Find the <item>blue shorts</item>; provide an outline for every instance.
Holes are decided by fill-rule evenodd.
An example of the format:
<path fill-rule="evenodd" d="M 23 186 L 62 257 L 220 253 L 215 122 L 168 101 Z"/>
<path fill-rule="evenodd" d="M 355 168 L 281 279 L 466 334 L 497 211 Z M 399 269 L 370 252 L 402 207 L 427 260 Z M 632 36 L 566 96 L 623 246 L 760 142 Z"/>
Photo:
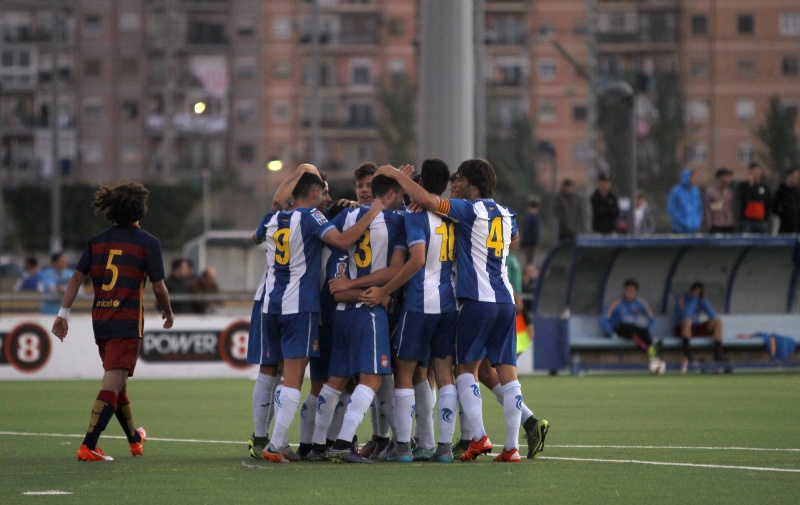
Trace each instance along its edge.
<path fill-rule="evenodd" d="M 463 364 L 483 360 L 483 350 L 491 365 L 504 364 L 516 366 L 516 313 L 514 304 L 508 303 L 502 304 L 469 300 L 463 300 L 459 311 L 456 344 L 456 364 Z"/>
<path fill-rule="evenodd" d="M 319 357 L 319 313 L 302 312 L 294 314 L 265 314 L 267 333 L 269 344 L 270 358 L 274 353 L 279 360 L 308 357 Z"/>
<path fill-rule="evenodd" d="M 319 326 L 319 357 L 312 357 L 310 360 L 310 377 L 312 381 L 326 381 L 329 377 L 329 367 L 331 358 L 333 329 L 332 325 Z"/>
<path fill-rule="evenodd" d="M 274 366 L 278 366 L 278 360 L 271 355 L 269 351 L 269 344 L 266 329 L 266 319 L 263 315 L 262 311 L 263 303 L 263 299 L 254 301 L 250 322 L 249 330 L 247 354 L 246 360 L 248 364 Z"/>
<path fill-rule="evenodd" d="M 394 339 L 395 355 L 400 359 L 416 361 L 423 367 L 427 367 L 431 356 L 438 358 L 444 358 L 455 354 L 455 342 L 458 313 L 454 311 L 440 314 L 427 314 L 419 312 L 403 311 Z"/>
<path fill-rule="evenodd" d="M 385 310 L 379 306 L 371 308 L 364 306 L 357 308 L 339 311 L 334 315 L 332 352 L 329 370 L 329 375 L 333 377 L 348 377 L 362 373 L 386 375 L 391 373 L 391 365 L 388 322 Z"/>

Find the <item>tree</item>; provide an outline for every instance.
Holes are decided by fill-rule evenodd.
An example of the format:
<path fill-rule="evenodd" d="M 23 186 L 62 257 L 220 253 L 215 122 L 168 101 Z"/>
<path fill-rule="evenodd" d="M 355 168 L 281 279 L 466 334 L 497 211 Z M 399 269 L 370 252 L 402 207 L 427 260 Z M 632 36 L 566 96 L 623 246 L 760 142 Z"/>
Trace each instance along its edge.
<path fill-rule="evenodd" d="M 683 96 L 678 76 L 673 73 L 658 75 L 656 81 L 654 103 L 658 119 L 652 125 L 650 137 L 654 144 L 654 165 L 650 170 L 647 180 L 652 180 L 652 184 L 646 185 L 657 189 L 668 187 L 677 182 L 682 165 L 682 160 L 678 155 L 678 150 L 684 139 L 686 132 L 684 119 Z"/>
<path fill-rule="evenodd" d="M 766 147 L 766 152 L 759 151 L 759 156 L 767 167 L 771 168 L 779 176 L 785 170 L 791 168 L 800 168 L 800 154 L 798 150 L 798 140 L 794 125 L 796 118 L 790 111 L 782 106 L 780 99 L 776 94 L 769 99 L 769 108 L 765 116 L 765 123 L 757 129 L 756 134 L 759 139 Z"/>
<path fill-rule="evenodd" d="M 378 122 L 378 133 L 389 163 L 396 166 L 413 162 L 415 112 L 414 108 L 416 93 L 415 87 L 407 73 L 401 72 L 396 72 L 382 78 L 377 87 L 378 100 L 382 110 L 382 120 Z"/>
<path fill-rule="evenodd" d="M 534 138 L 534 129 L 527 115 L 516 114 L 509 127 L 504 131 L 498 118 L 492 117 L 489 122 L 489 133 L 487 137 L 487 159 L 496 170 L 498 179 L 498 188 L 522 194 L 528 194 L 537 184 L 537 168 L 535 162 L 536 152 Z"/>

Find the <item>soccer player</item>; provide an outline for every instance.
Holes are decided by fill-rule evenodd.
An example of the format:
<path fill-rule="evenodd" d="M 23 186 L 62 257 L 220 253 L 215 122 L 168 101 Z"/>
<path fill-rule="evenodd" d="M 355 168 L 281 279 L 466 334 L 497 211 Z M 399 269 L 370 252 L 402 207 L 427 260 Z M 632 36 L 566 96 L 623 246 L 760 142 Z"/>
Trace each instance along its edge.
<path fill-rule="evenodd" d="M 142 455 L 146 434 L 143 428 L 135 428 L 129 399 L 126 394 L 128 377 L 133 375 L 141 347 L 143 320 L 142 292 L 149 276 L 158 303 L 162 310 L 163 328 L 172 328 L 173 318 L 168 292 L 164 284 L 164 270 L 159 239 L 140 229 L 140 221 L 147 212 L 146 202 L 148 190 L 137 182 L 127 182 L 113 187 L 102 185 L 94 195 L 93 208 L 112 223 L 111 227 L 89 239 L 88 243 L 67 285 L 59 311 L 52 328 L 52 333 L 62 341 L 67 336 L 70 309 L 87 275 L 91 275 L 94 291 L 92 313 L 93 331 L 105 372 L 102 381 L 101 389 L 93 405 L 88 429 L 77 455 L 80 461 L 108 461 L 113 460 L 98 447 L 98 440 L 112 416 L 116 416 L 126 434 L 132 456 Z"/>
<path fill-rule="evenodd" d="M 457 398 L 452 371 L 457 314 L 453 279 L 454 245 L 453 223 L 433 212 L 406 212 L 404 219 L 409 250 L 409 259 L 392 279 L 383 286 L 370 288 L 360 298 L 371 306 L 375 306 L 405 284 L 405 298 L 399 324 L 394 337 L 395 357 L 394 421 L 397 431 L 396 445 L 386 456 L 387 461 L 408 462 L 421 459 L 439 462 L 453 462 L 451 442 L 454 431 L 454 413 L 457 408 Z M 432 430 L 421 430 L 420 447 L 412 453 L 410 446 L 413 413 L 416 409 L 418 427 L 430 417 L 433 409 L 432 396 L 426 373 L 414 374 L 417 367 L 427 368 L 429 360 L 432 364 L 439 392 L 439 419 L 440 434 L 438 446 L 434 445 Z M 439 196 L 448 187 L 449 169 L 443 161 L 429 158 L 422 165 L 420 186 Z"/>
<path fill-rule="evenodd" d="M 681 373 L 685 374 L 688 370 L 689 363 L 694 360 L 690 349 L 690 338 L 698 336 L 711 336 L 714 340 L 714 361 L 725 364 L 727 360 L 722 348 L 723 325 L 716 312 L 706 298 L 705 289 L 703 282 L 696 281 L 692 284 L 688 292 L 678 298 L 675 305 L 673 320 L 673 331 L 675 336 L 681 337 L 683 345 L 683 356 L 681 368 Z"/>
<path fill-rule="evenodd" d="M 266 255 L 268 268 L 263 311 L 266 316 L 266 332 L 269 343 L 269 352 L 282 362 L 284 381 L 283 390 L 277 391 L 273 400 L 276 407 L 275 426 L 271 440 L 262 453 L 263 458 L 275 462 L 288 462 L 288 429 L 296 414 L 304 372 L 310 358 L 319 356 L 318 326 L 320 306 L 318 283 L 321 264 L 321 246 L 323 242 L 341 249 L 349 248 L 365 232 L 369 223 L 382 209 L 380 203 L 365 213 L 364 219 L 354 223 L 350 229 L 340 233 L 317 209 L 322 203 L 324 184 L 317 173 L 306 172 L 300 176 L 292 193 L 296 203 L 293 210 L 273 212 L 268 218 L 266 227 L 267 247 Z"/>
<path fill-rule="evenodd" d="M 521 462 L 518 450 L 518 432 L 521 424 L 522 396 L 516 369 L 516 355 L 515 306 L 505 264 L 510 242 L 517 234 L 515 214 L 491 199 L 496 185 L 496 177 L 493 167 L 486 160 L 472 159 L 462 163 L 457 171 L 458 177 L 454 182 L 463 199 L 446 199 L 427 192 L 399 171 L 389 166 L 381 167 L 375 176 L 385 175 L 398 181 L 416 203 L 427 210 L 450 218 L 454 221 L 456 247 L 458 254 L 456 295 L 460 302 L 456 343 L 456 384 L 459 398 L 473 430 L 471 446 L 461 457 L 462 461 L 472 461 L 491 451 L 492 445 L 486 434 L 482 418 L 480 388 L 475 379 L 484 352 L 497 372 L 501 385 L 507 433 L 503 451 L 494 460 L 500 462 Z M 535 452 L 541 452 L 548 427 L 547 421 L 537 421 L 539 438 L 535 442 Z"/>
<path fill-rule="evenodd" d="M 371 186 L 374 197 L 372 208 L 362 207 L 344 212 L 333 221 L 343 230 L 349 231 L 359 218 L 377 205 L 387 208 L 372 223 L 355 245 L 349 248 L 349 278 L 342 277 L 330 281 L 331 292 L 339 303 L 334 319 L 333 336 L 333 349 L 330 363 L 329 378 L 318 397 L 316 421 L 312 452 L 308 459 L 319 460 L 328 457 L 348 462 L 365 463 L 372 461 L 352 450 L 353 437 L 376 393 L 381 387 L 383 377 L 391 373 L 391 368 L 388 317 L 384 306 L 369 307 L 360 302 L 359 297 L 363 288 L 388 282 L 402 266 L 405 260 L 406 251 L 403 215 L 394 211 L 402 207 L 403 191 L 397 183 L 385 177 L 374 177 Z M 350 396 L 342 427 L 329 452 L 325 445 L 327 432 L 342 390 L 354 374 L 359 375 L 359 384 Z"/>
<path fill-rule="evenodd" d="M 600 324 L 607 336 L 616 336 L 632 340 L 638 348 L 647 353 L 651 363 L 660 359 L 660 343 L 654 343 L 650 332 L 655 323 L 653 314 L 646 301 L 639 296 L 639 286 L 637 280 L 629 279 L 624 282 L 624 291 L 622 296 L 614 300 L 600 318 Z"/>

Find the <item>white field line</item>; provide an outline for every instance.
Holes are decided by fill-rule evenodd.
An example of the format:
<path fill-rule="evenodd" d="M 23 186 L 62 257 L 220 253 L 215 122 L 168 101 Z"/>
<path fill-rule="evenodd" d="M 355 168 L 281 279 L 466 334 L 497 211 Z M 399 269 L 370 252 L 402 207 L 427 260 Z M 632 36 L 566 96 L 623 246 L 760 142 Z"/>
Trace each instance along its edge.
<path fill-rule="evenodd" d="M 70 492 L 55 490 L 49 490 L 47 491 L 31 491 L 23 492 L 23 495 L 70 495 L 74 493 Z"/>
<path fill-rule="evenodd" d="M 542 456 L 538 459 L 549 460 L 607 463 L 628 464 L 634 464 L 664 466 L 691 467 L 703 468 L 747 470 L 754 471 L 800 473 L 800 469 L 792 469 L 768 467 L 739 466 L 733 465 L 700 464 L 650 461 L 636 460 L 618 460 L 610 459 L 588 458 L 550 457 Z"/>
<path fill-rule="evenodd" d="M 632 460 L 603 459 L 599 458 L 583 458 L 542 456 L 538 459 L 547 460 L 626 464 L 638 464 L 662 466 L 669 466 L 743 470 L 794 473 L 800 473 L 800 469 L 794 469 L 763 467 L 684 463 Z M 608 449 L 668 450 L 713 450 L 728 451 L 732 450 L 751 451 L 787 452 L 800 452 L 799 448 L 759 448 L 737 447 L 706 447 L 676 446 L 632 446 L 610 445 L 548 445 L 549 448 L 559 448 Z M 176 442 L 183 443 L 238 444 L 244 444 L 244 441 L 209 440 L 164 438 L 148 437 L 150 441 Z M 27 432 L 0 431 L 0 436 L 33 436 L 82 438 L 84 434 L 33 433 Z M 126 439 L 122 436 L 104 436 L 105 438 L 120 439 Z"/>

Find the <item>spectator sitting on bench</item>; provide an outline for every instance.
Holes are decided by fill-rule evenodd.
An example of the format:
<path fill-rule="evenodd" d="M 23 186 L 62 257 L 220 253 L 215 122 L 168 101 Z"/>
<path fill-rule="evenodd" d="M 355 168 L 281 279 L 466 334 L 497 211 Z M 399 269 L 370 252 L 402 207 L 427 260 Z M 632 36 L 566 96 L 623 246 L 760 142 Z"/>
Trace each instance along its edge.
<path fill-rule="evenodd" d="M 705 286 L 700 282 L 696 282 L 691 285 L 689 292 L 679 297 L 675 306 L 673 325 L 674 335 L 682 338 L 684 354 L 680 373 L 686 373 L 689 362 L 693 360 L 690 348 L 690 338 L 700 336 L 714 338 L 714 361 L 721 362 L 727 362 L 722 350 L 722 342 L 723 326 L 714 309 L 705 297 Z"/>
<path fill-rule="evenodd" d="M 653 314 L 646 301 L 638 296 L 639 285 L 635 279 L 629 279 L 624 282 L 624 291 L 622 296 L 614 300 L 600 318 L 600 324 L 607 335 L 620 337 L 633 340 L 637 347 L 647 353 L 650 361 L 660 360 L 661 348 L 660 341 L 654 344 L 650 331 L 655 323 Z"/>

